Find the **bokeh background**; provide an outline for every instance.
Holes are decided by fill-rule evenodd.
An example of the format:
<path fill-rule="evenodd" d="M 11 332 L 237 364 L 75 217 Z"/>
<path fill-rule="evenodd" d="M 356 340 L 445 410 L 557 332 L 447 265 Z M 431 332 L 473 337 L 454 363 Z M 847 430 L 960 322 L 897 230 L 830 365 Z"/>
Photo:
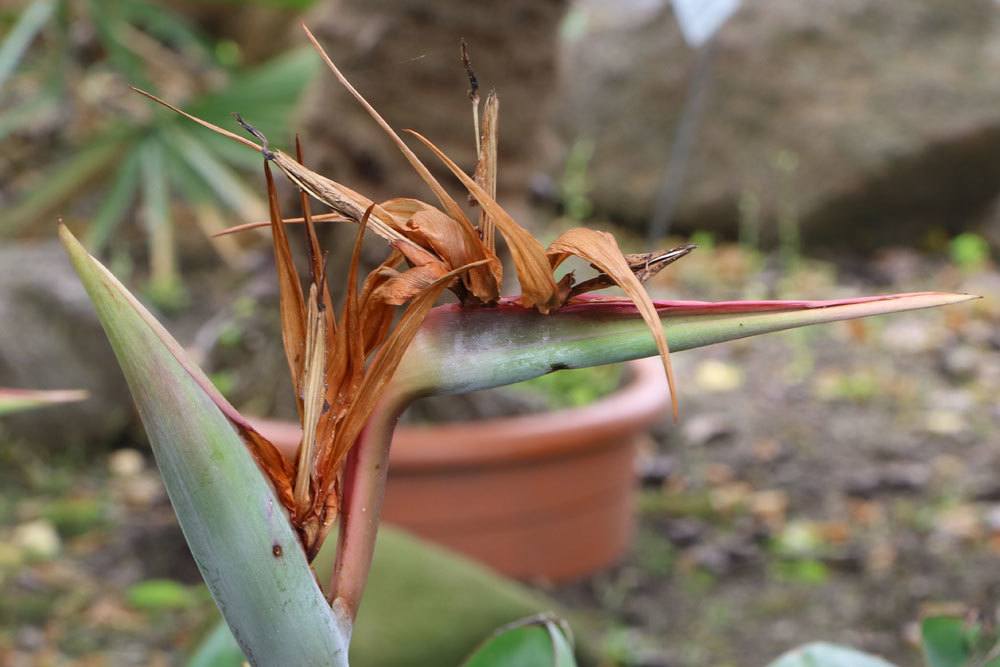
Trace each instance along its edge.
<path fill-rule="evenodd" d="M 931 289 L 973 292 L 986 297 L 971 305 L 783 334 L 676 355 L 684 417 L 676 426 L 665 417 L 645 441 L 637 474 L 639 524 L 632 548 L 620 563 L 574 584 L 529 583 L 594 622 L 594 653 L 603 664 L 674 666 L 764 664 L 787 648 L 816 638 L 845 642 L 916 665 L 915 625 L 922 614 L 943 610 L 995 621 L 1000 599 L 1000 277 L 995 262 L 1000 229 L 1000 6 L 991 0 L 746 1 L 709 42 L 696 47 L 686 41 L 666 0 L 508 0 L 260 0 L 256 2 L 173 0 L 36 0 L 0 4 L 0 387 L 87 388 L 90 400 L 0 419 L 0 665 L 179 665 L 216 614 L 172 516 L 126 388 L 92 310 L 53 236 L 60 218 L 156 312 L 240 410 L 276 418 L 294 415 L 275 314 L 277 299 L 267 235 L 210 236 L 226 226 L 264 218 L 259 158 L 157 108 L 127 88 L 140 85 L 228 128 L 238 111 L 281 147 L 300 132 L 308 164 L 374 199 L 426 194 L 405 161 L 306 48 L 298 23 L 306 20 L 350 79 L 396 128 L 416 128 L 469 168 L 475 152 L 466 76 L 458 57 L 460 37 L 469 43 L 480 84 L 501 97 L 499 201 L 545 241 L 579 223 L 614 232 L 628 252 L 693 242 L 700 248 L 657 277 L 650 290 L 664 299 L 819 298 Z M 554 402 L 592 400 L 606 378 L 560 373 L 562 380 L 415 409 L 411 420 L 542 410 Z M 323 230 L 334 270 L 343 269 L 352 230 Z M 385 248 L 371 239 L 365 257 L 376 262 Z"/>

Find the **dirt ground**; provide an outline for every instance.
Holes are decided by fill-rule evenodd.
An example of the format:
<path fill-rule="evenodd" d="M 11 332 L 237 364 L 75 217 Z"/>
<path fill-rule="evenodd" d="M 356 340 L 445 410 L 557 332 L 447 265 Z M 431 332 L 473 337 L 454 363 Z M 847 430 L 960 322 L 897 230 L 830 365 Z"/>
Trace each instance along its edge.
<path fill-rule="evenodd" d="M 904 666 L 921 664 L 914 641 L 919 615 L 932 611 L 975 612 L 991 623 L 998 612 L 1000 548 L 1000 333 L 996 298 L 1000 275 L 985 272 L 963 274 L 907 250 L 887 252 L 859 278 L 839 280 L 819 263 L 771 286 L 778 292 L 852 294 L 937 289 L 975 292 L 987 297 L 976 304 L 800 330 L 678 354 L 674 359 L 682 382 L 683 421 L 676 427 L 663 421 L 642 461 L 641 517 L 635 546 L 623 564 L 586 582 L 553 591 L 570 607 L 595 609 L 615 619 L 607 650 L 630 664 L 668 667 L 761 665 L 795 645 L 816 640 L 842 642 L 877 653 Z M 698 281 L 698 267 L 680 271 L 681 290 Z M 726 298 L 725 278 L 711 290 Z"/>
<path fill-rule="evenodd" d="M 975 611 L 993 620 L 1000 596 L 1000 328 L 1000 273 L 988 266 L 957 268 L 941 257 L 902 250 L 887 252 L 862 268 L 801 260 L 790 270 L 732 247 L 701 248 L 654 288 L 659 294 L 700 298 L 831 297 L 935 288 L 979 293 L 988 297 L 975 303 L 784 333 L 679 354 L 673 359 L 681 382 L 682 421 L 659 424 L 642 455 L 639 527 L 634 547 L 623 563 L 584 582 L 548 590 L 568 607 L 594 613 L 611 628 L 603 646 L 609 664 L 676 667 L 763 665 L 791 646 L 818 639 L 842 642 L 885 655 L 903 667 L 920 663 L 913 642 L 915 622 L 927 610 Z M 168 665 L 191 646 L 215 612 L 183 545 L 147 450 L 128 439 L 107 453 L 61 452 L 54 459 L 16 441 L 0 449 L 0 535 L 0 665 Z"/>

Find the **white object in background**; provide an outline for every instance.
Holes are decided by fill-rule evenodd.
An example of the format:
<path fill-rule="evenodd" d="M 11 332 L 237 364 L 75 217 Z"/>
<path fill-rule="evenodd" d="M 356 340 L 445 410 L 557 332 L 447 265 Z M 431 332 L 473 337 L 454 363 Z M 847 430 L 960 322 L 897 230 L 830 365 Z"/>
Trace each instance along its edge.
<path fill-rule="evenodd" d="M 697 48 L 701 46 L 712 37 L 721 26 L 733 15 L 740 5 L 740 0 L 673 0 L 674 12 L 680 26 L 683 36 L 690 46 Z"/>

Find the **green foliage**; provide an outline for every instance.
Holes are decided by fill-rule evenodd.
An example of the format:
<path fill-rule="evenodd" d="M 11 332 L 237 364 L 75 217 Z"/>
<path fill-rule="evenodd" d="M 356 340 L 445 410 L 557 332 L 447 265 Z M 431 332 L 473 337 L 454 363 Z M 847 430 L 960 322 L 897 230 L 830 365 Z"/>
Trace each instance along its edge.
<path fill-rule="evenodd" d="M 184 536 L 214 598 L 253 664 L 347 665 L 347 641 L 343 618 L 333 611 L 323 595 L 275 494 L 222 410 L 229 408 L 201 371 L 187 361 L 179 345 L 125 289 L 63 228 L 60 236 L 93 303 L 132 392 Z M 160 599 L 177 601 L 159 587 Z"/>
<path fill-rule="evenodd" d="M 65 402 L 81 401 L 87 397 L 87 392 L 76 390 L 31 390 L 0 388 L 0 416 L 4 415 L 43 407 Z"/>
<path fill-rule="evenodd" d="M 924 619 L 921 624 L 921 644 L 926 667 L 1000 667 L 1000 644 L 996 631 L 988 631 L 979 623 L 948 616 L 933 616 Z M 768 667 L 894 667 L 883 659 L 856 651 L 846 647 L 822 643 L 813 643 L 793 650 L 771 663 Z"/>
<path fill-rule="evenodd" d="M 990 260 L 990 250 L 989 243 L 980 235 L 971 232 L 967 232 L 954 237 L 949 243 L 949 254 L 952 261 L 959 267 L 964 270 L 974 271 L 982 268 Z"/>
<path fill-rule="evenodd" d="M 486 641 L 463 663 L 463 667 L 575 667 L 576 663 L 573 653 L 571 636 L 565 623 L 549 615 L 541 615 L 518 621 L 497 631 L 493 636 Z"/>
<path fill-rule="evenodd" d="M 109 119 L 88 129 L 63 158 L 43 167 L 46 178 L 10 206 L 0 224 L 0 233 L 13 233 L 56 210 L 87 185 L 103 195 L 88 227 L 85 240 L 92 252 L 103 253 L 124 219 L 137 209 L 146 230 L 151 264 L 150 297 L 166 308 L 179 308 L 187 302 L 177 271 L 173 227 L 178 207 L 205 220 L 215 210 L 219 218 L 257 219 L 266 211 L 260 199 L 244 181 L 243 170 L 259 168 L 259 160 L 250 153 L 237 150 L 167 112 L 157 110 L 149 116 Z M 231 123 L 230 113 L 242 110 L 258 128 L 283 143 L 287 121 L 319 60 L 306 48 L 290 52 L 252 69 L 232 70 L 218 56 L 226 53 L 168 9 L 147 1 L 90 0 L 86 14 L 106 58 L 84 65 L 85 72 L 109 71 L 120 88 L 124 82 L 154 90 L 147 74 L 156 54 L 169 54 L 179 72 L 190 71 L 187 83 L 197 92 L 183 105 L 217 125 Z M 68 83 L 64 79 L 67 63 L 76 57 L 64 24 L 57 18 L 67 13 L 69 0 L 37 1 L 26 9 L 14 31 L 0 45 L 0 82 L 21 62 L 23 74 L 43 81 L 36 96 L 23 102 L 12 99 L 0 116 L 0 139 L 32 124 L 37 117 L 64 106 Z M 48 28 L 55 46 L 45 58 L 22 58 L 32 41 Z M 135 47 L 136 39 L 124 39 L 123 35 L 136 35 L 157 45 L 152 52 Z"/>
<path fill-rule="evenodd" d="M 594 142 L 586 139 L 580 139 L 573 144 L 567 157 L 561 187 L 561 193 L 566 216 L 574 221 L 583 221 L 589 218 L 593 212 L 593 206 L 589 196 L 588 167 L 594 152 Z"/>
<path fill-rule="evenodd" d="M 352 637 L 350 662 L 357 667 L 421 667 L 425 665 L 457 665 L 486 636 L 499 626 L 531 614 L 554 608 L 555 602 L 516 582 L 503 578 L 479 564 L 388 526 L 383 526 L 379 531 L 370 580 Z M 240 666 L 244 657 L 223 624 L 208 635 L 191 658 L 188 667 Z M 330 537 L 313 564 L 321 581 L 328 580 L 334 556 L 335 535 Z"/>
<path fill-rule="evenodd" d="M 172 580 L 162 579 L 153 579 L 137 583 L 129 587 L 126 592 L 126 599 L 131 606 L 138 610 L 154 613 L 158 612 L 188 609 L 198 604 L 202 598 L 199 591 Z"/>
<path fill-rule="evenodd" d="M 923 653 L 927 667 L 1000 667 L 1000 644 L 996 632 L 988 632 L 977 622 L 967 622 L 960 618 L 944 616 L 935 616 L 924 619 L 921 625 L 921 636 Z"/>
<path fill-rule="evenodd" d="M 543 398 L 552 409 L 581 407 L 589 404 L 615 391 L 621 383 L 622 366 L 614 364 L 577 369 L 562 370 L 510 386 L 511 390 L 529 393 Z"/>
<path fill-rule="evenodd" d="M 100 527 L 106 523 L 105 507 L 99 500 L 87 498 L 65 499 L 55 501 L 45 507 L 42 513 L 42 517 L 52 522 L 62 537 L 75 537 Z"/>

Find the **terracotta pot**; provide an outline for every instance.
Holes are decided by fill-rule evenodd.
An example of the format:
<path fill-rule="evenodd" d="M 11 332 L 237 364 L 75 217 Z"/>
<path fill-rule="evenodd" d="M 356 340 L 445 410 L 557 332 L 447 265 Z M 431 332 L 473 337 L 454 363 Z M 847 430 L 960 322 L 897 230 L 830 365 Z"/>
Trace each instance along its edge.
<path fill-rule="evenodd" d="M 612 564 L 627 548 L 633 531 L 634 467 L 636 445 L 649 425 L 664 413 L 669 395 L 658 358 L 628 363 L 629 379 L 620 390 L 588 406 L 536 415 L 433 426 L 404 426 L 397 429 L 391 451 L 389 481 L 383 512 L 384 520 L 483 562 L 505 574 L 522 579 L 542 579 L 557 582 L 579 578 Z M 290 439 L 297 447 L 299 427 L 258 421 L 263 434 L 273 440 Z"/>

